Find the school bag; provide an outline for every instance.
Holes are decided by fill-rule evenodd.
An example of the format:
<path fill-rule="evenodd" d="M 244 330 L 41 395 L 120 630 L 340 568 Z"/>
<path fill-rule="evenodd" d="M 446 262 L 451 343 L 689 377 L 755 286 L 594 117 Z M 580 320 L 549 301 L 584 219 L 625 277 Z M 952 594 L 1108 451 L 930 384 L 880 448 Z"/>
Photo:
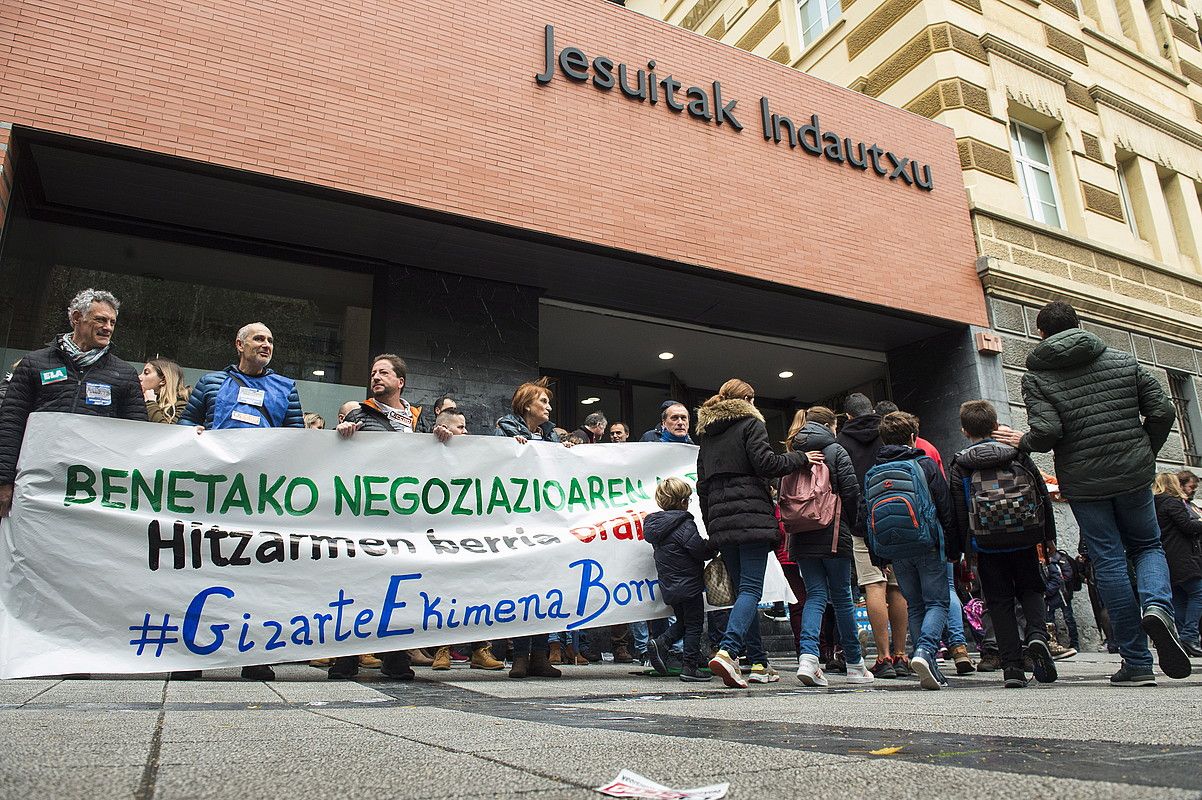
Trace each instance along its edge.
<path fill-rule="evenodd" d="M 942 530 L 924 472 L 917 460 L 908 459 L 877 464 L 868 470 L 865 479 L 865 500 L 867 511 L 867 537 L 870 548 L 878 557 L 889 561 L 923 556 L 942 546 Z"/>
<path fill-rule="evenodd" d="M 788 534 L 828 529 L 836 521 L 841 499 L 833 486 L 831 471 L 827 463 L 810 464 L 810 470 L 791 473 L 781 479 L 778 499 L 782 521 Z"/>
<path fill-rule="evenodd" d="M 980 544 L 988 548 L 992 539 L 1043 530 L 1045 511 L 1039 491 L 1040 478 L 1015 459 L 1007 463 L 973 470 L 968 481 L 969 525 L 972 534 Z"/>

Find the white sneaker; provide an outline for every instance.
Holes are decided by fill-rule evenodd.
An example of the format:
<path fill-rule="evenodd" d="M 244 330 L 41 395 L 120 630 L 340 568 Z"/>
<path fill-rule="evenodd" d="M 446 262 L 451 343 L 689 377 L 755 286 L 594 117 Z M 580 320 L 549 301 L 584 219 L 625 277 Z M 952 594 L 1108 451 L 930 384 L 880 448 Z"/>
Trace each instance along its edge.
<path fill-rule="evenodd" d="M 857 663 L 848 663 L 847 666 L 846 682 L 850 684 L 869 684 L 875 682 L 875 677 L 867 668 L 863 660 Z"/>
<path fill-rule="evenodd" d="M 825 687 L 829 685 L 827 680 L 820 667 L 817 656 L 809 654 L 802 654 L 799 658 L 799 666 L 797 672 L 798 679 L 806 686 L 819 687 Z"/>

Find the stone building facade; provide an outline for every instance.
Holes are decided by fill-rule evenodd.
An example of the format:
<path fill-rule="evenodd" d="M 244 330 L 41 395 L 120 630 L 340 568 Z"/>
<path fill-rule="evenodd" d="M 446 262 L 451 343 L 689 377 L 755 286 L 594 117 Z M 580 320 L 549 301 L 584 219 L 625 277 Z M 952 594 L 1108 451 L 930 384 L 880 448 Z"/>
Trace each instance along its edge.
<path fill-rule="evenodd" d="M 1202 340 L 1202 42 L 1198 37 L 1202 5 L 1196 0 L 845 0 L 629 0 L 626 6 L 948 125 L 955 131 L 978 251 L 978 270 L 993 325 L 1006 347 L 1001 362 L 1011 417 L 1018 426 L 1024 422 L 1018 388 L 1026 354 L 1035 343 L 1034 312 L 1041 304 L 1058 297 L 1074 303 L 1089 327 L 1115 346 L 1136 354 L 1171 391 L 1179 411 L 1178 427 L 1161 456 L 1166 466 L 1199 465 L 1199 362 Z"/>

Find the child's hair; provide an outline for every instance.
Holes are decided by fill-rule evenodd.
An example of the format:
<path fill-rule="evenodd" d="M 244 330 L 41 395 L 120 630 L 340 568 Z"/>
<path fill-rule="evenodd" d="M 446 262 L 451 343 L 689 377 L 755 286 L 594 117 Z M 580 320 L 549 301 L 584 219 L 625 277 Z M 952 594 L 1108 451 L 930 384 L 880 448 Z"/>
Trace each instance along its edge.
<path fill-rule="evenodd" d="M 678 478 L 669 477 L 659 483 L 655 492 L 655 499 L 658 506 L 664 510 L 687 510 L 692 490 L 686 482 Z"/>
<path fill-rule="evenodd" d="M 917 419 L 911 414 L 899 411 L 889 413 L 882 418 L 879 427 L 879 436 L 882 444 L 901 445 L 911 445 L 918 432 L 919 428 Z"/>
<path fill-rule="evenodd" d="M 960 407 L 960 423 L 964 431 L 969 437 L 981 439 L 989 437 L 999 424 L 996 409 L 988 400 L 971 400 L 963 403 Z"/>

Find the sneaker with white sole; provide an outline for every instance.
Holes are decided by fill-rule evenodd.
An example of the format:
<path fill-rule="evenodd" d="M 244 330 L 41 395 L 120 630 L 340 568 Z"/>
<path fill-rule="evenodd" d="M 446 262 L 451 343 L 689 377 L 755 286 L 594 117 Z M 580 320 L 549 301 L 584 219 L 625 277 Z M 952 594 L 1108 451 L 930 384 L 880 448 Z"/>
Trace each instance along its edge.
<path fill-rule="evenodd" d="M 719 677 L 728 688 L 748 688 L 748 682 L 743 676 L 737 660 L 731 657 L 727 651 L 719 649 L 710 661 L 709 666 L 712 674 Z"/>
<path fill-rule="evenodd" d="M 1157 661 L 1162 671 L 1170 678 L 1179 679 L 1187 677 L 1191 674 L 1192 668 L 1189 657 L 1181 643 L 1171 613 L 1158 606 L 1150 605 L 1142 612 L 1141 627 L 1152 641 L 1157 651 Z"/>
<path fill-rule="evenodd" d="M 870 684 L 874 682 L 875 678 L 874 674 L 869 670 L 863 660 L 856 662 L 847 662 L 846 682 L 849 684 Z"/>
<path fill-rule="evenodd" d="M 804 685 L 814 687 L 825 687 L 829 685 L 827 680 L 821 669 L 817 656 L 809 654 L 801 654 L 799 658 L 799 664 L 797 672 L 797 677 Z"/>
<path fill-rule="evenodd" d="M 919 648 L 910 659 L 910 665 L 915 675 L 919 678 L 921 688 L 929 690 L 938 690 L 943 688 L 944 683 L 940 681 L 934 656 Z"/>
<path fill-rule="evenodd" d="M 755 663 L 746 675 L 747 681 L 764 684 L 778 682 L 780 678 L 779 674 L 774 668 L 763 664 Z"/>

